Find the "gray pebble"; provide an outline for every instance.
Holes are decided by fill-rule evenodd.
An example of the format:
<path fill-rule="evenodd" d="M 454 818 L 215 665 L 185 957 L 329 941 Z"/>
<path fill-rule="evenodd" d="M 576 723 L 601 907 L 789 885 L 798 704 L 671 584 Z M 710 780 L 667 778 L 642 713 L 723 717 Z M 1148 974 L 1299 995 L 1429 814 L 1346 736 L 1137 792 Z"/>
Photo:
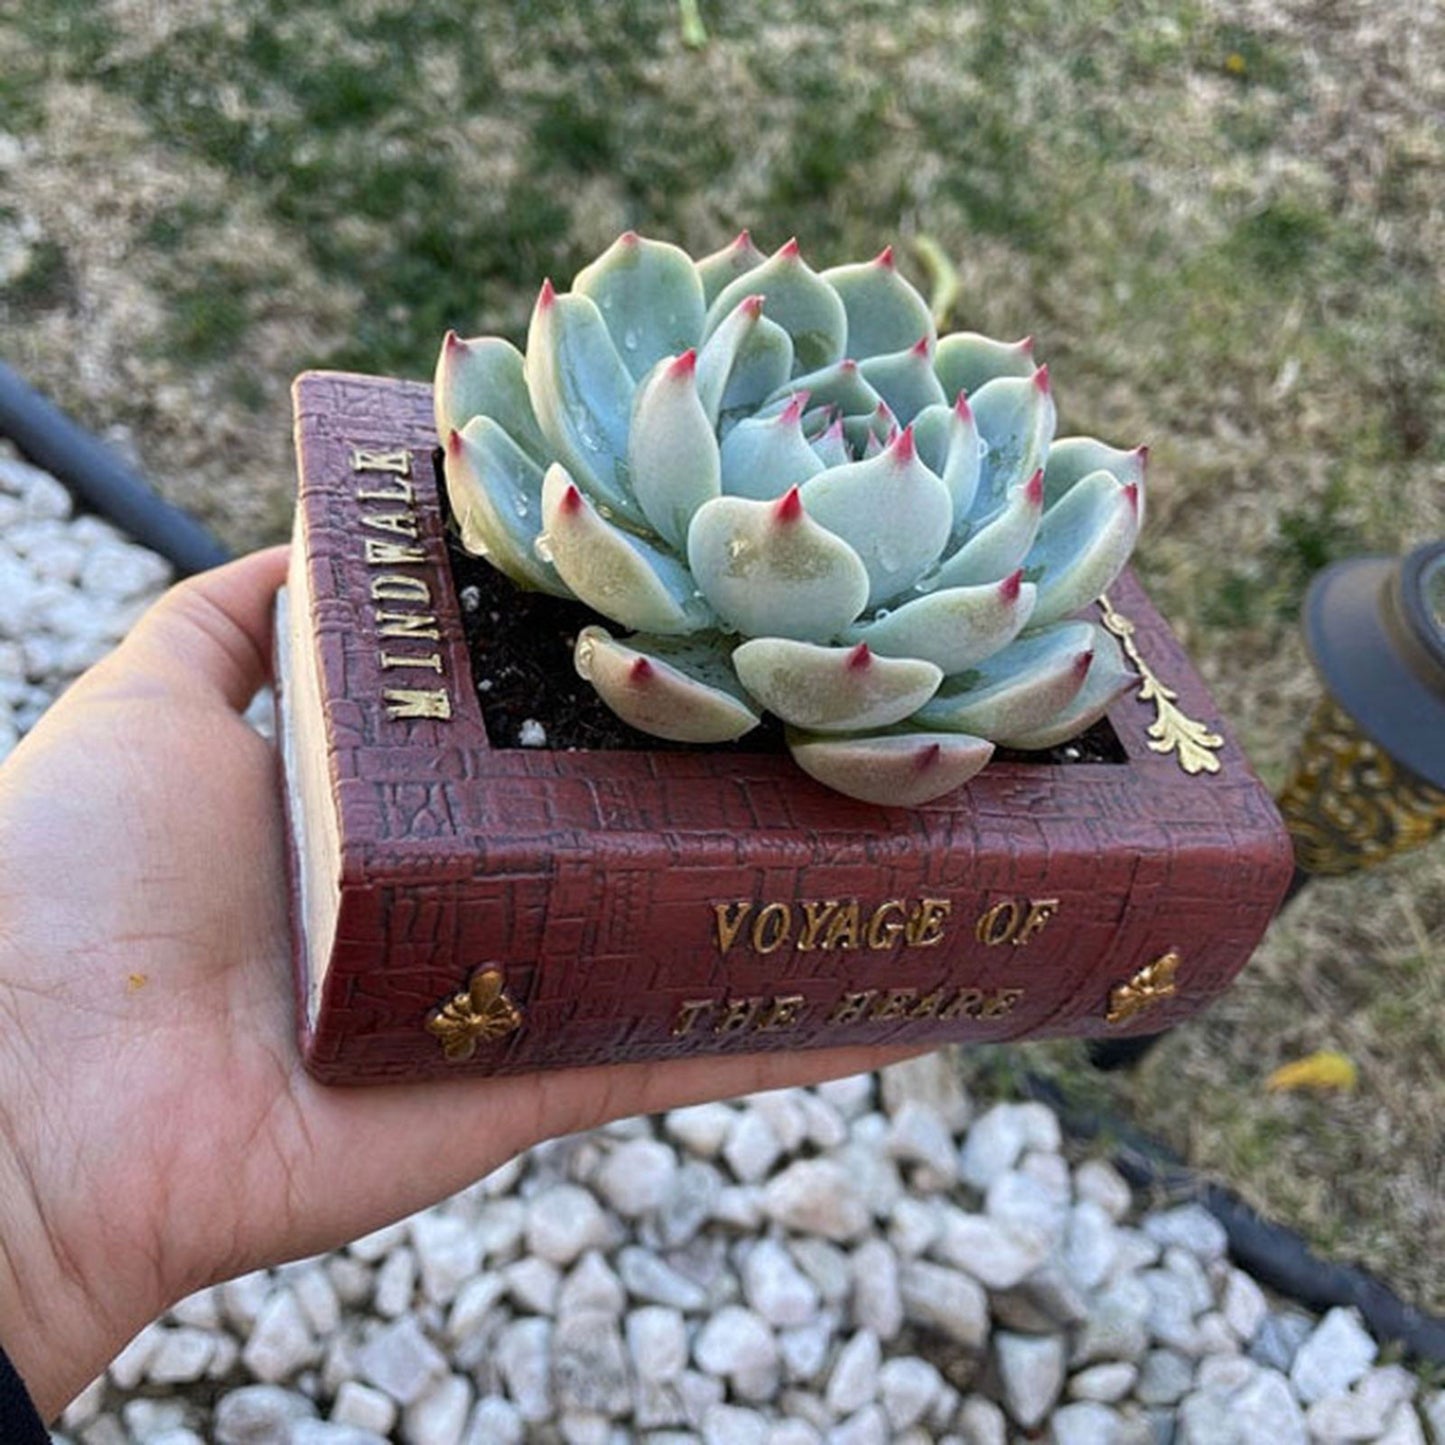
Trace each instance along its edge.
<path fill-rule="evenodd" d="M 301 1394 L 274 1385 L 259 1384 L 240 1387 L 222 1396 L 215 1407 L 212 1426 L 218 1445 L 285 1445 L 293 1425 L 300 1420 L 316 1416 L 316 1406 Z"/>
<path fill-rule="evenodd" d="M 1378 1353 L 1378 1347 L 1363 1327 L 1356 1311 L 1338 1307 L 1331 1310 L 1299 1348 L 1290 1367 L 1290 1380 L 1299 1399 L 1308 1405 L 1332 1395 L 1342 1394 L 1366 1373 Z"/>

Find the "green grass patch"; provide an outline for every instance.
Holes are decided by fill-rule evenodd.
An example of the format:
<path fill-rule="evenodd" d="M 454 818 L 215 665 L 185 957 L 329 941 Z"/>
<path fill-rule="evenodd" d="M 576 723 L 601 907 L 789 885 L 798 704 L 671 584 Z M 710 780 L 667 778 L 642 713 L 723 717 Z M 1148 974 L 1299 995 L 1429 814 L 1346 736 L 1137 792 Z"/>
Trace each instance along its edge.
<path fill-rule="evenodd" d="M 0 287 L 0 305 L 8 309 L 17 321 L 65 306 L 73 298 L 74 278 L 65 250 L 57 242 L 42 238 L 30 247 L 28 258 L 23 268 L 4 285 Z"/>

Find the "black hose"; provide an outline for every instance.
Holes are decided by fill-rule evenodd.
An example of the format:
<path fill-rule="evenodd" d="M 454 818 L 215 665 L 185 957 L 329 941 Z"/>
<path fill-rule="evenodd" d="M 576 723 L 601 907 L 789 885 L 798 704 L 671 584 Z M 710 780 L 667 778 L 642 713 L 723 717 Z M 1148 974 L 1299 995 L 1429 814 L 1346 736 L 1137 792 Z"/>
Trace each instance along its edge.
<path fill-rule="evenodd" d="M 1103 1137 L 1113 1146 L 1113 1161 L 1130 1184 L 1139 1189 L 1159 1189 L 1171 1197 L 1194 1199 L 1208 1209 L 1226 1231 L 1231 1255 L 1237 1264 L 1264 1285 L 1319 1312 L 1339 1305 L 1356 1307 L 1374 1336 L 1383 1341 L 1397 1340 L 1409 1354 L 1422 1361 L 1445 1365 L 1445 1318 L 1424 1312 L 1404 1302 L 1382 1281 L 1361 1268 L 1321 1260 L 1295 1232 L 1263 1219 L 1232 1191 L 1199 1179 L 1172 1150 L 1121 1120 L 1075 1106 L 1054 1082 L 1032 1074 L 1024 1082 L 1025 1092 L 1045 1102 L 1059 1115 L 1067 1132 L 1080 1139 Z"/>
<path fill-rule="evenodd" d="M 32 463 L 55 476 L 86 508 L 104 517 L 143 546 L 167 559 L 181 576 L 203 571 L 229 560 L 230 552 L 209 532 L 185 512 L 160 498 L 107 447 L 29 386 L 12 370 L 0 361 L 0 435 L 8 436 Z"/>

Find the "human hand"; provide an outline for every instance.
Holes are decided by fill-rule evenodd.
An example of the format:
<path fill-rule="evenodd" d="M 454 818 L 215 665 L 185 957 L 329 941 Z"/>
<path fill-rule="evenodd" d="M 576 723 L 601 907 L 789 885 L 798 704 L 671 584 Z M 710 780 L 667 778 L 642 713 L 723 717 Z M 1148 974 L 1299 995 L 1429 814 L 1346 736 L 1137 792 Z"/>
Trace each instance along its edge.
<path fill-rule="evenodd" d="M 272 603 L 287 555 L 278 547 L 177 586 L 146 615 L 119 650 L 75 684 L 0 770 L 0 1340 L 45 1415 L 54 1416 L 147 1321 L 202 1284 L 335 1246 L 448 1195 L 537 1141 L 621 1116 L 853 1072 L 903 1055 L 861 1048 L 599 1067 L 511 1078 L 340 1090 L 321 1087 L 300 1068 L 294 1037 L 283 829 L 275 752 L 240 716 L 268 673 Z"/>

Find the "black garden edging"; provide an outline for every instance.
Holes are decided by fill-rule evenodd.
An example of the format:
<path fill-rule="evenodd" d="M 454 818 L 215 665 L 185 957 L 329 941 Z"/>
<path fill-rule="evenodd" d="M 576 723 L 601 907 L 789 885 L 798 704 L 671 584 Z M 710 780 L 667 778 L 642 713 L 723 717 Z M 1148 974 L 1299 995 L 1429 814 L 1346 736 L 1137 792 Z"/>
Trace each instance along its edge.
<path fill-rule="evenodd" d="M 181 576 L 203 571 L 229 560 L 230 552 L 189 514 L 160 498 L 103 443 L 83 429 L 0 362 L 0 436 L 8 436 L 32 463 L 55 476 L 89 510 L 104 517 L 143 546 L 167 559 Z"/>

